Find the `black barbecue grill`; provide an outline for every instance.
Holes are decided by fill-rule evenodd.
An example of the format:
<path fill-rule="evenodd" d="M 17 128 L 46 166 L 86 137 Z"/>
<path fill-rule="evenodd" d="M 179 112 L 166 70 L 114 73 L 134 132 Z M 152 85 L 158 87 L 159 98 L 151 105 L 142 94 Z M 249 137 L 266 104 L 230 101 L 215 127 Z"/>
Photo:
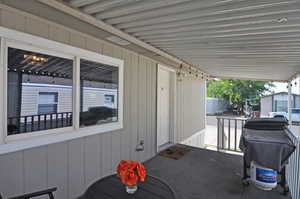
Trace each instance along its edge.
<path fill-rule="evenodd" d="M 283 118 L 260 118 L 256 119 L 250 119 L 245 122 L 244 129 L 242 133 L 240 144 L 240 148 L 244 154 L 243 183 L 248 186 L 249 182 L 249 176 L 247 173 L 248 168 L 250 168 L 251 161 L 254 161 L 260 165 L 264 167 L 272 169 L 277 171 L 281 175 L 281 179 L 279 183 L 284 189 L 284 194 L 288 194 L 288 187 L 286 183 L 285 172 L 288 159 L 295 149 L 294 145 L 290 139 L 287 133 L 287 129 L 288 121 Z"/>

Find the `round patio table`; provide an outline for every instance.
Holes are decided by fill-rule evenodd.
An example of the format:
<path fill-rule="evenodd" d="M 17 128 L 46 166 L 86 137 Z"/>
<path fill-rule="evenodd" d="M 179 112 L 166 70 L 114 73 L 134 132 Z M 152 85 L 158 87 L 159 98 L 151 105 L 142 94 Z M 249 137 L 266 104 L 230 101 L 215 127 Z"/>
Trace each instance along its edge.
<path fill-rule="evenodd" d="M 121 183 L 120 179 L 115 175 L 111 175 L 97 181 L 89 187 L 80 199 L 176 199 L 175 193 L 171 187 L 165 182 L 159 178 L 147 175 L 144 182 L 138 182 L 138 190 L 133 194 L 128 194 L 125 189 L 125 185 Z"/>

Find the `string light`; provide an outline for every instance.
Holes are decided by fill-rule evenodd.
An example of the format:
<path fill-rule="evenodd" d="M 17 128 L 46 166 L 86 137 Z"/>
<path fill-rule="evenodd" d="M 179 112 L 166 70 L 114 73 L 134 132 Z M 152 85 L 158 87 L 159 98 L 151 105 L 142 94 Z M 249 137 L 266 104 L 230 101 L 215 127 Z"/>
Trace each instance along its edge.
<path fill-rule="evenodd" d="M 48 58 L 46 58 L 34 55 L 29 55 L 25 54 L 24 53 L 23 58 L 27 60 L 31 60 L 33 61 L 29 63 L 32 63 L 43 62 L 44 63 L 48 61 Z"/>

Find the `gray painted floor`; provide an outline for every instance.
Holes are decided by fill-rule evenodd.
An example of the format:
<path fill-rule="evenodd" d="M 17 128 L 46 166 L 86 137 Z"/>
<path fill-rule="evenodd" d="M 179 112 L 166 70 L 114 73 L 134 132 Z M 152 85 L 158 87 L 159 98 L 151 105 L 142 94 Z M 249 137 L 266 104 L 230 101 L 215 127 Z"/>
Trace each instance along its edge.
<path fill-rule="evenodd" d="M 192 148 L 192 151 L 186 154 L 182 159 L 178 160 L 157 156 L 145 163 L 145 165 L 149 174 L 160 177 L 170 184 L 177 194 L 177 199 L 288 199 L 289 197 L 281 195 L 282 188 L 279 185 L 274 191 L 262 191 L 251 185 L 249 187 L 245 187 L 241 184 L 242 168 L 242 157 L 237 155 L 228 154 L 202 149 Z"/>

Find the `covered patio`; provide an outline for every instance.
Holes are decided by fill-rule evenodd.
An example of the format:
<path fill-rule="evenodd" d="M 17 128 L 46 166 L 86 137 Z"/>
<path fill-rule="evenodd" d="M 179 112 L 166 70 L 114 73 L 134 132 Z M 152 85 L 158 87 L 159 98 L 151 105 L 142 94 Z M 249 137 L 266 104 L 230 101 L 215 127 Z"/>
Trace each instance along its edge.
<path fill-rule="evenodd" d="M 157 176 L 167 181 L 173 188 L 177 194 L 177 198 L 184 199 L 198 199 L 202 198 L 221 199 L 250 199 L 254 198 L 265 199 L 282 199 L 289 198 L 289 196 L 282 196 L 282 188 L 279 186 L 275 189 L 269 192 L 263 191 L 252 185 L 248 187 L 244 186 L 241 182 L 242 175 L 242 168 L 243 160 L 241 155 L 237 155 L 225 153 L 209 150 L 192 147 L 188 147 L 192 150 L 180 159 L 176 160 L 158 155 L 145 163 L 145 165 L 151 175 Z"/>
<path fill-rule="evenodd" d="M 79 197 L 95 182 L 115 173 L 119 160 L 136 160 L 144 163 L 149 173 L 166 181 L 175 191 L 179 199 L 199 199 L 203 198 L 222 199 L 281 199 L 285 198 L 300 199 L 300 170 L 299 129 L 290 126 L 290 137 L 297 148 L 290 159 L 287 171 L 287 180 L 292 194 L 283 197 L 280 187 L 268 192 L 259 190 L 253 186 L 245 187 L 241 184 L 242 170 L 242 156 L 226 153 L 230 151 L 239 152 L 237 136 L 228 139 L 226 144 L 218 138 L 218 151 L 203 150 L 206 130 L 206 81 L 211 78 L 228 78 L 290 82 L 300 74 L 300 1 L 294 0 L 160 0 L 0 0 L 0 7 L 0 193 L 5 198 L 56 187 L 55 199 L 71 199 Z M 171 145 L 188 145 L 192 149 L 180 161 L 158 156 L 160 151 Z M 216 134 L 224 136 L 224 119 Z M 229 125 L 232 136 L 237 135 L 237 129 Z"/>

